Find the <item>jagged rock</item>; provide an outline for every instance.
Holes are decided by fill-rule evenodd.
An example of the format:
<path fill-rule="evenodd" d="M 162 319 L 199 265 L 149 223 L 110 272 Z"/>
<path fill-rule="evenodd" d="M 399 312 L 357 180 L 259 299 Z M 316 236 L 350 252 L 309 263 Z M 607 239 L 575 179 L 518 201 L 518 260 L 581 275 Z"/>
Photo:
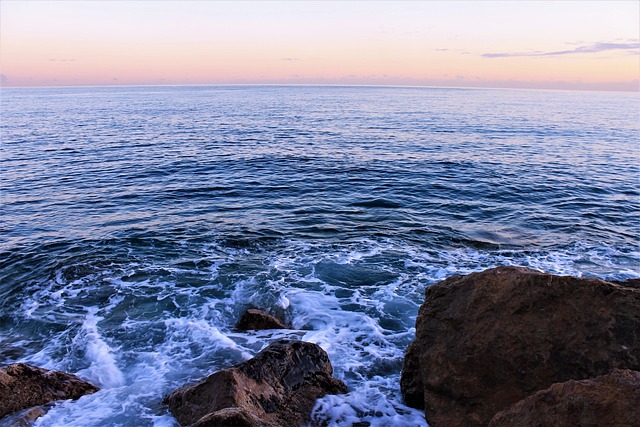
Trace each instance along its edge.
<path fill-rule="evenodd" d="M 281 329 L 287 329 L 283 322 L 263 310 L 251 308 L 244 312 L 236 326 L 236 329 L 241 331 L 254 330 Z"/>
<path fill-rule="evenodd" d="M 57 400 L 76 399 L 84 395 L 96 392 L 99 388 L 73 375 L 57 371 L 48 370 L 21 363 L 17 363 L 0 370 L 0 418 L 23 409 L 39 406 Z M 30 414 L 36 414 L 37 411 Z"/>
<path fill-rule="evenodd" d="M 280 340 L 270 345 L 253 358 L 230 368 L 214 373 L 202 381 L 181 387 L 165 398 L 164 403 L 168 405 L 171 412 L 182 425 L 191 425 L 195 427 L 207 427 L 233 425 L 249 427 L 300 427 L 308 418 L 316 400 L 326 394 L 346 393 L 347 389 L 343 382 L 332 377 L 333 370 L 326 352 L 315 344 L 294 340 Z"/>
<path fill-rule="evenodd" d="M 520 427 L 555 426 L 590 426 L 607 427 L 640 426 L 640 372 L 617 369 L 606 375 L 580 381 L 572 380 L 562 383 L 557 383 L 522 400 L 495 415 L 488 426 L 492 427 L 508 427 L 516 425 Z"/>
<path fill-rule="evenodd" d="M 606 374 L 615 368 L 640 370 L 640 288 L 591 279 L 557 276 L 519 267 L 501 267 L 482 272 L 452 277 L 427 288 L 425 302 L 421 307 L 416 323 L 416 339 L 409 348 L 404 363 L 400 387 L 408 405 L 424 409 L 427 422 L 433 427 L 487 425 L 495 414 L 530 395 L 555 383 L 590 378 Z"/>

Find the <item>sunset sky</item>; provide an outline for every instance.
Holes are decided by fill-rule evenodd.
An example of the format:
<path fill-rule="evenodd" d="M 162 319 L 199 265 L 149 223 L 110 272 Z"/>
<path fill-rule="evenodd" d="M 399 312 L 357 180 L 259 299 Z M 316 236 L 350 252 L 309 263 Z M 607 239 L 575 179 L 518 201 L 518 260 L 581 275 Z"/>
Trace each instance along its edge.
<path fill-rule="evenodd" d="M 509 2 L 420 1 L 296 2 L 120 1 L 24 1 L 0 0 L 0 70 L 3 86 L 226 84 L 320 84 L 491 87 L 638 91 L 640 74 L 640 1 L 627 1 Z"/>

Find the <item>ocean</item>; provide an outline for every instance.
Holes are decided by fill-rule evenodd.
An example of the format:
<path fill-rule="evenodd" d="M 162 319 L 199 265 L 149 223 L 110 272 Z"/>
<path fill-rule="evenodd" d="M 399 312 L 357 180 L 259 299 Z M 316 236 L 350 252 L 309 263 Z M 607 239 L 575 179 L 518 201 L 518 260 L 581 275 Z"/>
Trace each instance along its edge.
<path fill-rule="evenodd" d="M 422 412 L 404 406 L 398 385 L 404 352 L 415 335 L 414 323 L 426 287 L 447 277 L 502 265 L 520 265 L 552 273 L 617 280 L 640 277 L 640 98 L 637 93 L 612 93 L 440 88 L 288 86 L 195 86 L 159 87 L 2 88 L 1 94 L 0 223 L 0 364 L 24 362 L 77 374 L 103 388 L 99 393 L 57 405 L 38 421 L 36 426 L 178 426 L 161 402 L 171 390 L 251 357 L 276 338 L 293 338 L 317 343 L 329 353 L 335 376 L 346 382 L 350 393 L 319 399 L 312 416 L 313 426 L 426 426 Z M 236 332 L 233 325 L 247 307 L 261 307 L 285 318 L 293 329 L 281 331 Z"/>

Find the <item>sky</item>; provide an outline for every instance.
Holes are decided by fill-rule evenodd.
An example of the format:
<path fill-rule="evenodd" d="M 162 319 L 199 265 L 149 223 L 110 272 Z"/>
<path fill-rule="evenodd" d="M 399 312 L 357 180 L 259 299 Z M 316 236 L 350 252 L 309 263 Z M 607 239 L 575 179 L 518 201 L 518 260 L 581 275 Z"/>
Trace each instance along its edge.
<path fill-rule="evenodd" d="M 259 1 L 50 1 L 0 0 L 0 83 L 3 87 L 99 85 L 279 84 L 388 85 L 471 87 L 495 87 L 627 91 L 640 91 L 640 1 L 410 1 L 287 1 L 281 2 Z"/>

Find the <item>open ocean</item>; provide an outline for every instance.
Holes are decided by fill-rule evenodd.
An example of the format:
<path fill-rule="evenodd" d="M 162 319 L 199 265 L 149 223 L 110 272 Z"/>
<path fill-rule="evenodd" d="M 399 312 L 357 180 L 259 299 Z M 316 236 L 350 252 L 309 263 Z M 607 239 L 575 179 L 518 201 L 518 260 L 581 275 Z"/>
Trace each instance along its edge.
<path fill-rule="evenodd" d="M 0 227 L 0 364 L 23 362 L 74 373 L 102 387 L 101 392 L 55 406 L 36 426 L 178 426 L 160 400 L 173 389 L 253 356 L 275 338 L 288 337 L 317 343 L 329 353 L 336 376 L 346 382 L 350 393 L 319 400 L 313 415 L 313 426 L 426 426 L 422 413 L 404 406 L 398 387 L 404 351 L 415 335 L 414 322 L 426 287 L 446 277 L 503 265 L 522 265 L 548 272 L 617 280 L 640 277 L 640 98 L 638 93 L 606 93 L 432 88 L 273 86 L 202 86 L 194 87 L 110 87 L 1 89 Z M 232 328 L 243 310 L 254 305 L 284 316 L 294 330 L 239 333 Z"/>

